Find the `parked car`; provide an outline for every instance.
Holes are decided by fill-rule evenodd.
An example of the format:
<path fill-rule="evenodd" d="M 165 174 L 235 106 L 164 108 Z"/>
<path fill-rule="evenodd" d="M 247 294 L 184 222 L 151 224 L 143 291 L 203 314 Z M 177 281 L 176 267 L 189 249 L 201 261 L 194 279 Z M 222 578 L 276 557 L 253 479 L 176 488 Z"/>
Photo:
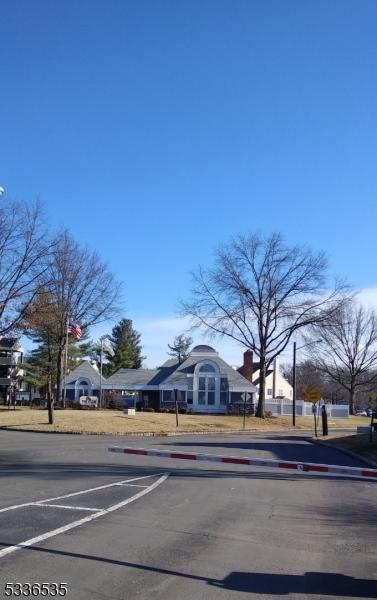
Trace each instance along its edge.
<path fill-rule="evenodd" d="M 367 411 L 366 409 L 359 409 L 357 410 L 356 411 L 356 415 L 359 416 L 368 416 Z"/>

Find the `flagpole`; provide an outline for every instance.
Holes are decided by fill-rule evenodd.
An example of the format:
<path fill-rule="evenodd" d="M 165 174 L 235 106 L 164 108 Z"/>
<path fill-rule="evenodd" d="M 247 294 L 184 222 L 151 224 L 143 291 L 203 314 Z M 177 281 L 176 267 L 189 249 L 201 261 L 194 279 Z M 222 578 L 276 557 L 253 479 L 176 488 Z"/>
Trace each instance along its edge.
<path fill-rule="evenodd" d="M 69 332 L 68 334 L 69 324 L 69 319 L 68 317 L 66 324 L 66 337 L 65 350 L 64 371 L 64 383 L 62 399 L 63 408 L 65 408 L 66 394 L 66 378 L 67 374 L 68 356 L 68 338 Z"/>

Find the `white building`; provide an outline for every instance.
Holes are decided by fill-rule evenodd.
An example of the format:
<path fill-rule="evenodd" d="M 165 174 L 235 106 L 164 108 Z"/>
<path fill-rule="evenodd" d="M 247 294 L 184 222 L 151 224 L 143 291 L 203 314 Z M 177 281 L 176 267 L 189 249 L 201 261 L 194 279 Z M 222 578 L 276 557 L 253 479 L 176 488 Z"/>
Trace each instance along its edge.
<path fill-rule="evenodd" d="M 279 360 L 275 359 L 273 365 L 268 369 L 265 384 L 265 396 L 266 400 L 274 398 L 284 398 L 289 400 L 293 400 L 293 388 L 280 372 L 279 364 Z M 257 394 L 259 391 L 259 362 L 253 362 L 253 352 L 249 350 L 244 353 L 244 365 L 237 370 L 257 387 Z"/>

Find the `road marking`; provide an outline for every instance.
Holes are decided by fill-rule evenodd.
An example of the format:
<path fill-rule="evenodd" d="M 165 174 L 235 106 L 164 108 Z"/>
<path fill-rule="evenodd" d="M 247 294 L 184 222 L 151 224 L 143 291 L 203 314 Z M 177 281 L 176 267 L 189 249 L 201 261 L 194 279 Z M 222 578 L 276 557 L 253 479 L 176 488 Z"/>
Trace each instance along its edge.
<path fill-rule="evenodd" d="M 135 484 L 123 483 L 125 484 L 121 483 L 123 484 L 118 484 L 121 485 L 123 487 L 137 487 L 142 488 L 147 487 L 149 486 Z"/>
<path fill-rule="evenodd" d="M 101 509 L 95 508 L 84 507 L 78 506 L 61 505 L 57 504 L 47 504 L 39 502 L 29 504 L 32 506 L 49 507 L 57 508 L 61 508 L 77 510 L 90 511 L 95 512 L 97 512 Z"/>
<path fill-rule="evenodd" d="M 164 482 L 168 477 L 170 473 L 165 473 L 160 476 L 158 480 L 146 488 L 138 492 L 133 496 L 124 500 L 105 509 L 101 509 L 97 512 L 93 514 L 56 529 L 47 532 L 43 534 L 20 543 L 16 545 L 10 546 L 0 551 L 0 558 L 1 558 L 18 550 L 29 547 L 45 540 L 63 533 L 99 518 L 117 510 L 131 503 L 152 491 Z M 149 477 L 154 477 L 150 475 Z"/>
<path fill-rule="evenodd" d="M 144 479 L 154 477 L 161 475 L 161 473 L 156 473 L 156 474 L 138 477 L 133 478 L 114 483 L 104 485 L 93 488 L 59 496 L 37 501 L 38 503 L 53 502 L 53 501 L 67 498 L 84 494 L 108 488 L 122 485 L 127 483 Z M 35 504 L 35 502 L 29 502 L 7 507 L 0 509 L 0 513 L 25 507 Z"/>

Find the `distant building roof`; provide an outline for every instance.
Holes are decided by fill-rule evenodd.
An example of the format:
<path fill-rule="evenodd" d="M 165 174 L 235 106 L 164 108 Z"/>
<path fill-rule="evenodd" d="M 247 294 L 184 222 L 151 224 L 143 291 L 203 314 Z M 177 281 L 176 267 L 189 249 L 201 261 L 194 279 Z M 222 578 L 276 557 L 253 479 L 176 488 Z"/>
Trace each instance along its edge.
<path fill-rule="evenodd" d="M 69 373 L 67 375 L 65 383 L 67 385 L 75 383 L 78 379 L 86 379 L 90 380 L 91 384 L 95 386 L 100 384 L 100 375 L 97 368 L 96 370 L 88 361 L 82 361 L 76 368 Z M 106 380 L 103 376 L 102 381 L 106 383 Z M 63 383 L 64 386 L 64 380 Z"/>
<path fill-rule="evenodd" d="M 106 384 L 123 385 L 159 385 L 153 382 L 153 381 L 159 373 L 159 369 L 131 369 L 121 368 L 112 375 L 106 380 Z"/>
<path fill-rule="evenodd" d="M 216 350 L 210 346 L 206 345 L 197 345 L 191 350 L 190 354 L 195 353 L 215 353 L 217 354 Z"/>
<path fill-rule="evenodd" d="M 139 388 L 143 386 L 159 389 L 179 387 L 183 388 L 188 386 L 188 378 L 193 375 L 197 365 L 207 361 L 216 365 L 220 376 L 227 378 L 230 389 L 235 388 L 240 388 L 254 392 L 255 386 L 218 356 L 217 350 L 205 345 L 195 346 L 189 357 L 181 363 L 175 358 L 169 359 L 162 365 L 156 369 L 129 369 L 121 368 L 107 379 L 103 378 L 104 387 L 108 390 L 112 386 L 122 387 L 131 389 L 135 387 Z M 98 371 L 93 368 L 88 361 L 84 361 L 67 376 L 67 384 L 72 384 L 80 378 L 89 378 L 93 385 L 98 385 L 100 378 Z"/>
<path fill-rule="evenodd" d="M 0 348 L 7 349 L 20 350 L 21 346 L 19 339 L 16 337 L 0 337 Z"/>

